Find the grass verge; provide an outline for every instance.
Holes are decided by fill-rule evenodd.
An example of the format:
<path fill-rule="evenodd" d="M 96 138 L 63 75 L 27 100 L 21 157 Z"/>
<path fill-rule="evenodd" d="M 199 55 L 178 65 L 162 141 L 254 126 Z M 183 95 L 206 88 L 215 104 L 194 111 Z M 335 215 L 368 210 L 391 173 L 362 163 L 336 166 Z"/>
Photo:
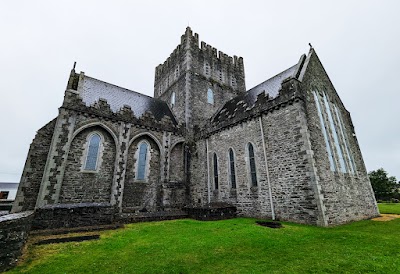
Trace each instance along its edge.
<path fill-rule="evenodd" d="M 400 203 L 379 203 L 378 206 L 381 214 L 400 214 Z"/>
<path fill-rule="evenodd" d="M 8 273 L 160 273 L 334 273 L 366 273 L 370 272 L 387 273 L 400 273 L 400 219 L 386 222 L 362 221 L 336 227 L 326 228 L 286 223 L 282 229 L 273 229 L 255 225 L 255 219 L 239 218 L 223 221 L 203 222 L 190 219 L 147 223 L 130 224 L 123 229 L 100 232 L 101 240 L 75 243 L 66 243 L 29 246 L 24 261 Z"/>

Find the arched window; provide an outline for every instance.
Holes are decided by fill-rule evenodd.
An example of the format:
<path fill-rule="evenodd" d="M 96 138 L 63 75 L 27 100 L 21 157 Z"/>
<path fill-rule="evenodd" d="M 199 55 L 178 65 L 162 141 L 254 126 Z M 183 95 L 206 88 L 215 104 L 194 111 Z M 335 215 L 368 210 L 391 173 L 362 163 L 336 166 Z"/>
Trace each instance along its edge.
<path fill-rule="evenodd" d="M 214 155 L 213 159 L 214 169 L 214 179 L 215 189 L 218 189 L 218 167 L 217 156 L 215 152 Z"/>
<path fill-rule="evenodd" d="M 89 141 L 89 146 L 88 146 L 86 158 L 84 170 L 93 170 L 93 171 L 97 169 L 97 165 L 99 153 L 99 149 L 101 141 L 101 138 L 99 134 L 95 133 L 90 136 Z"/>
<path fill-rule="evenodd" d="M 236 181 L 235 168 L 235 164 L 234 153 L 232 148 L 230 148 L 229 151 L 229 176 L 231 187 L 231 188 L 235 189 L 236 187 Z"/>
<path fill-rule="evenodd" d="M 175 92 L 172 92 L 171 97 L 171 106 L 174 106 L 175 104 Z"/>
<path fill-rule="evenodd" d="M 250 143 L 248 143 L 248 151 L 249 163 L 250 171 L 251 185 L 253 186 L 257 186 L 257 177 L 255 160 L 254 151 L 253 145 Z"/>
<path fill-rule="evenodd" d="M 139 152 L 137 166 L 136 180 L 145 180 L 146 171 L 148 159 L 147 160 L 148 145 L 146 142 L 142 142 L 139 146 Z"/>
<path fill-rule="evenodd" d="M 341 147 L 339 141 L 338 133 L 336 129 L 336 126 L 334 122 L 333 117 L 330 106 L 330 104 L 325 93 L 323 93 L 323 104 L 325 104 L 325 108 L 328 115 L 328 121 L 329 121 L 333 137 L 334 142 L 338 156 L 339 164 L 340 164 L 341 172 L 346 173 L 347 173 L 347 171 Z"/>
<path fill-rule="evenodd" d="M 329 141 L 327 129 L 325 124 L 325 120 L 323 116 L 322 109 L 320 102 L 319 96 L 317 95 L 316 91 L 313 91 L 314 99 L 316 103 L 317 108 L 320 121 L 323 135 L 325 141 L 326 147 L 328 153 L 328 157 L 330 164 L 330 169 L 333 171 L 335 171 L 335 166 L 333 156 L 333 154 Z"/>
<path fill-rule="evenodd" d="M 213 90 L 209 88 L 207 92 L 207 102 L 210 104 L 214 104 L 214 94 Z"/>

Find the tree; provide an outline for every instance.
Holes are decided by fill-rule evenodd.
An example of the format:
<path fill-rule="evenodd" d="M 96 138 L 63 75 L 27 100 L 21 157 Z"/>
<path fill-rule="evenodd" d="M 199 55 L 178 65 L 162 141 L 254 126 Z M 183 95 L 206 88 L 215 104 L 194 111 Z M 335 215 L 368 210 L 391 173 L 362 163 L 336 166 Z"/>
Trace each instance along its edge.
<path fill-rule="evenodd" d="M 368 174 L 374 191 L 375 196 L 377 200 L 389 200 L 393 198 L 398 198 L 398 194 L 399 194 L 398 190 L 399 186 L 395 177 L 391 176 L 389 177 L 387 172 L 382 168 L 378 169 L 379 170 L 369 172 Z"/>

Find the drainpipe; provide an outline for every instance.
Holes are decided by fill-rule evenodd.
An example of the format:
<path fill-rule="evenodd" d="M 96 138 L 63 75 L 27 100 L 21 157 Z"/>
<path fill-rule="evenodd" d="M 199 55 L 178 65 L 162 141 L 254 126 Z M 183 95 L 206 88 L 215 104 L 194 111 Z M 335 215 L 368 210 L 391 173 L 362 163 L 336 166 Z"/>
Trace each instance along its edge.
<path fill-rule="evenodd" d="M 206 140 L 206 150 L 207 166 L 207 187 L 208 199 L 208 203 L 210 203 L 211 196 L 210 195 L 210 177 L 209 160 L 209 152 L 208 137 Z"/>
<path fill-rule="evenodd" d="M 259 117 L 260 128 L 264 154 L 266 171 L 267 178 L 267 182 L 269 194 L 270 205 L 271 209 L 272 219 L 275 220 L 275 214 L 274 207 L 272 199 L 272 194 L 270 180 L 269 172 L 268 167 L 268 163 L 267 158 L 265 141 L 264 136 L 264 132 L 262 122 L 262 113 Z"/>

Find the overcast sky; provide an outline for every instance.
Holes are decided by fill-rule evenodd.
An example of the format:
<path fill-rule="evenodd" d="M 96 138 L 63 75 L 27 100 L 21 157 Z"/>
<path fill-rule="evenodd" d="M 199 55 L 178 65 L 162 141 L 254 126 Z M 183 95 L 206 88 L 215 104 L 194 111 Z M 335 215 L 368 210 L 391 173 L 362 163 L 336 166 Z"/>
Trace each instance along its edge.
<path fill-rule="evenodd" d="M 84 71 L 86 75 L 152 96 L 155 66 L 164 61 L 179 43 L 187 25 L 200 35 L 200 39 L 229 55 L 238 55 L 244 58 L 247 90 L 296 63 L 301 55 L 309 51 L 308 42 L 312 43 L 345 106 L 351 113 L 356 132 L 368 171 L 382 167 L 400 180 L 400 110 L 398 103 L 400 92 L 398 81 L 400 73 L 400 1 L 219 1 L 215 0 L 189 1 L 33 1 L 14 1 L 0 2 L 0 182 L 19 182 L 30 144 L 38 129 L 57 116 L 73 62 L 77 61 L 77 71 Z"/>

